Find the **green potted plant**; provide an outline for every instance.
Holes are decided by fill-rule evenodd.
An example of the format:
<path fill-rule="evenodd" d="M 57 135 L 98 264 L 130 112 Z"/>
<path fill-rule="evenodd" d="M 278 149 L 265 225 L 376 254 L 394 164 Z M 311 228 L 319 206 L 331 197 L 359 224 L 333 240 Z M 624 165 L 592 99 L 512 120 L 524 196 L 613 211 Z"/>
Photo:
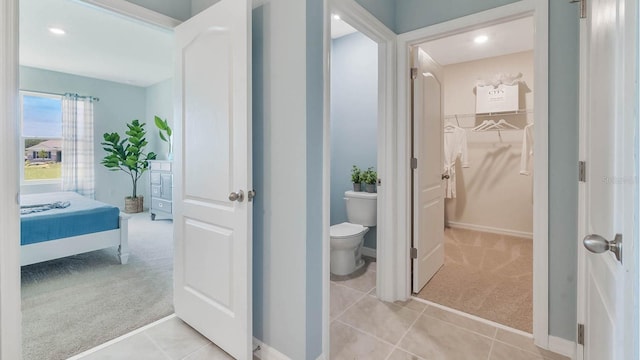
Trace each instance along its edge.
<path fill-rule="evenodd" d="M 172 145 L 172 130 L 168 123 L 166 119 L 161 119 L 157 114 L 154 118 L 155 124 L 159 131 L 159 136 L 161 140 L 168 143 L 169 147 L 167 154 L 167 160 L 173 160 Z"/>
<path fill-rule="evenodd" d="M 365 188 L 366 192 L 372 193 L 376 192 L 375 183 L 376 185 L 377 179 L 377 172 L 372 168 L 374 167 L 370 167 L 364 172 L 363 177 L 363 179 L 362 179 L 365 184 Z"/>
<path fill-rule="evenodd" d="M 357 192 L 361 191 L 362 173 L 360 169 L 355 165 L 353 165 L 351 171 L 351 180 L 353 184 L 353 190 Z"/>
<path fill-rule="evenodd" d="M 122 137 L 116 132 L 103 134 L 104 142 L 100 143 L 107 154 L 101 162 L 105 167 L 111 171 L 122 171 L 128 174 L 132 181 L 132 195 L 125 198 L 125 212 L 130 213 L 135 213 L 143 211 L 143 196 L 137 196 L 137 184 L 142 175 L 149 167 L 149 160 L 156 160 L 156 154 L 152 152 L 146 153 L 143 151 L 148 143 L 145 137 L 146 136 L 145 123 L 141 123 L 137 120 L 134 120 L 127 125 L 126 137 Z"/>

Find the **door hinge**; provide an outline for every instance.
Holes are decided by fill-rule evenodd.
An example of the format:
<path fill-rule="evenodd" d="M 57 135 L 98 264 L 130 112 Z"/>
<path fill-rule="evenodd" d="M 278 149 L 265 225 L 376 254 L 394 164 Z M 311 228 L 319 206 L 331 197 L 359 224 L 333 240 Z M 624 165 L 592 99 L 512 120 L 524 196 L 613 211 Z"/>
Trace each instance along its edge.
<path fill-rule="evenodd" d="M 418 68 L 414 67 L 413 66 L 410 70 L 410 78 L 412 79 L 416 79 L 418 74 Z"/>
<path fill-rule="evenodd" d="M 417 259 L 418 257 L 418 253 L 417 248 L 413 247 L 410 250 L 410 257 L 413 259 Z"/>
<path fill-rule="evenodd" d="M 579 3 L 579 15 L 581 19 L 585 19 L 587 16 L 587 0 L 570 0 L 570 3 Z"/>
<path fill-rule="evenodd" d="M 411 158 L 411 168 L 413 169 L 417 169 L 418 164 L 417 159 L 418 158 Z"/>
<path fill-rule="evenodd" d="M 586 162 L 584 161 L 579 161 L 578 165 L 579 169 L 579 182 L 586 182 Z"/>
<path fill-rule="evenodd" d="M 577 341 L 579 345 L 584 345 L 584 324 L 578 324 L 577 331 Z"/>

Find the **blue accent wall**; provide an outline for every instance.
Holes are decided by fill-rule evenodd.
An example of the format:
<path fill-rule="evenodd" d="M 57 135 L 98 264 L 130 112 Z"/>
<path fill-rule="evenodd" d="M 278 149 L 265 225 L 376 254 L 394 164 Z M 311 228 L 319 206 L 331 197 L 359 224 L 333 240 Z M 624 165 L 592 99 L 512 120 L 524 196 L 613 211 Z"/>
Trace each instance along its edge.
<path fill-rule="evenodd" d="M 355 0 L 357 3 L 366 9 L 374 16 L 379 20 L 388 28 L 395 31 L 396 25 L 396 8 L 399 2 L 402 2 L 402 0 L 398 1 L 392 0 Z"/>
<path fill-rule="evenodd" d="M 344 196 L 344 192 L 352 189 L 351 174 L 352 164 L 364 170 L 371 166 L 377 169 L 378 76 L 378 48 L 375 42 L 360 33 L 355 33 L 332 40 L 331 77 L 331 205 L 330 223 L 333 225 L 348 221 Z M 372 228 L 365 236 L 365 246 L 376 249 L 376 228 Z"/>
<path fill-rule="evenodd" d="M 578 188 L 577 175 L 578 147 L 578 95 L 579 75 L 577 65 L 579 61 L 579 22 L 576 5 L 565 1 L 549 0 L 549 192 L 549 330 L 551 335 L 575 341 L 577 294 L 577 235 Z M 511 3 L 518 2 L 514 0 L 486 0 L 480 1 L 458 0 L 443 1 L 437 0 L 404 0 L 396 2 L 396 33 L 402 33 Z"/>
<path fill-rule="evenodd" d="M 155 127 L 147 115 L 147 94 L 145 88 L 81 76 L 29 67 L 20 66 L 20 89 L 27 90 L 56 93 L 63 93 L 70 92 L 97 97 L 101 100 L 94 103 L 94 134 L 95 178 L 96 199 L 120 207 L 124 207 L 124 198 L 131 195 L 132 187 L 130 178 L 125 173 L 109 171 L 100 163 L 105 154 L 100 143 L 105 132 L 118 132 L 122 135 L 126 129 L 126 124 L 135 118 L 147 123 L 149 145 L 147 150 L 153 150 L 159 140 Z M 148 199 L 148 179 L 146 173 L 138 183 L 138 193 Z M 147 200 L 145 207 L 150 206 Z"/>
<path fill-rule="evenodd" d="M 323 193 L 322 189 L 323 170 L 324 76 L 323 16 L 324 8 L 323 0 L 306 0 L 306 72 L 307 126 L 306 130 L 307 138 L 306 144 L 307 148 L 307 203 L 306 219 L 307 224 L 306 253 L 307 262 L 306 287 L 306 359 L 316 359 L 322 354 L 323 286 L 323 260 L 322 256 L 323 246 Z"/>
<path fill-rule="evenodd" d="M 264 271 L 265 247 L 265 195 L 264 179 L 266 175 L 264 163 L 265 138 L 264 119 L 264 90 L 265 75 L 263 70 L 264 48 L 263 31 L 252 31 L 252 157 L 253 187 L 259 195 L 254 198 L 253 207 L 253 262 L 252 267 L 253 285 L 253 299 L 252 303 L 253 315 L 253 336 L 264 341 L 264 313 L 263 309 L 264 289 L 266 281 L 265 277 L 268 273 Z M 262 29 L 264 25 L 264 5 L 252 10 L 252 29 Z"/>
<path fill-rule="evenodd" d="M 579 122 L 578 109 L 579 68 L 579 24 L 576 6 L 564 1 L 550 0 L 549 15 L 549 204 L 549 324 L 550 334 L 567 339 L 575 340 L 577 317 L 577 281 L 578 195 Z"/>

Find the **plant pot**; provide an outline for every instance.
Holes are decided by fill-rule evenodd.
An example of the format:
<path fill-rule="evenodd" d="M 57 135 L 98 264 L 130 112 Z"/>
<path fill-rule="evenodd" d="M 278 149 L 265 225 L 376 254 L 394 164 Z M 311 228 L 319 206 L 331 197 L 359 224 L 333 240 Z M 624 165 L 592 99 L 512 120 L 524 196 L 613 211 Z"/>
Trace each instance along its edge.
<path fill-rule="evenodd" d="M 376 189 L 375 184 L 365 184 L 365 191 L 371 193 L 375 193 L 376 191 Z"/>
<path fill-rule="evenodd" d="M 126 197 L 125 200 L 125 213 L 139 213 L 143 211 L 143 196 L 138 196 L 134 198 L 132 197 Z"/>
<path fill-rule="evenodd" d="M 353 183 L 353 191 L 358 192 L 362 191 L 361 187 L 361 183 Z"/>

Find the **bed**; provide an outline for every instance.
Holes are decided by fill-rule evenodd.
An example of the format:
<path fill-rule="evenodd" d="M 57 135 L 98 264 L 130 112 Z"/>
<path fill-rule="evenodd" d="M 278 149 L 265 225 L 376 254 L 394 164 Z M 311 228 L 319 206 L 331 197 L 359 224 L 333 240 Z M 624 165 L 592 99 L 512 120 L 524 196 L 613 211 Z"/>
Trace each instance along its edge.
<path fill-rule="evenodd" d="M 118 247 L 117 254 L 121 264 L 126 264 L 129 256 L 128 237 L 128 224 L 129 216 L 120 212 L 118 208 L 113 206 L 90 199 L 73 192 L 56 192 L 49 193 L 22 195 L 20 199 L 21 211 L 21 265 L 27 265 L 111 247 Z"/>

